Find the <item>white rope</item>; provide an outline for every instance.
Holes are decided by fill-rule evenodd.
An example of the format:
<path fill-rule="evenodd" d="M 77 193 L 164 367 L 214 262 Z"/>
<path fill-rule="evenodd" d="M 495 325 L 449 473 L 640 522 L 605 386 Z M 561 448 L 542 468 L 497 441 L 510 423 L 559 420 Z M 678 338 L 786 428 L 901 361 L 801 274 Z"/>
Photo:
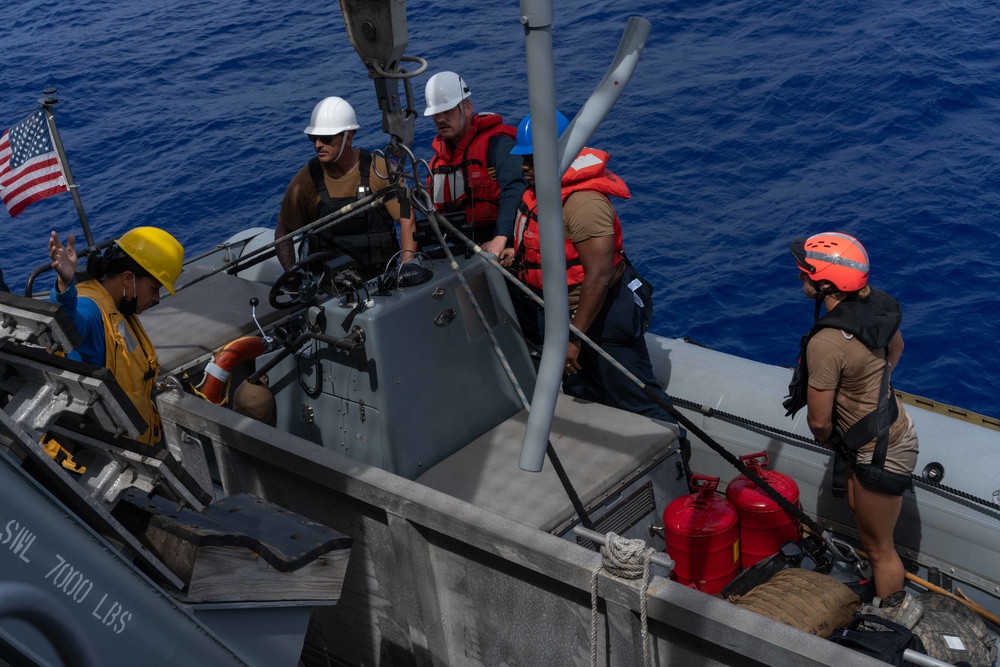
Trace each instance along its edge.
<path fill-rule="evenodd" d="M 603 562 L 592 572 L 591 585 L 591 667 L 597 667 L 598 594 L 598 575 L 601 570 L 605 570 L 611 575 L 620 579 L 633 580 L 641 578 L 640 595 L 641 637 L 642 641 L 643 665 L 649 667 L 650 661 L 647 616 L 647 592 L 649 580 L 650 563 L 654 550 L 641 539 L 629 539 L 623 538 L 612 532 L 607 532 L 605 544 L 600 549 Z"/>

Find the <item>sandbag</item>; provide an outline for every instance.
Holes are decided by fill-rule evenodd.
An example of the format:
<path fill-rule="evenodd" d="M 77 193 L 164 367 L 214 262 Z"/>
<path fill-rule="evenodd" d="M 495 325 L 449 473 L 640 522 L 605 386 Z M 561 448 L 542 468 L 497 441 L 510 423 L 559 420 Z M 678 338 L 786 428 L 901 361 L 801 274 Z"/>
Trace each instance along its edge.
<path fill-rule="evenodd" d="M 923 614 L 920 620 L 913 628 L 913 632 L 919 636 L 927 654 L 942 661 L 953 664 L 963 661 L 971 667 L 993 667 L 997 654 L 997 647 L 984 622 L 980 617 L 959 601 L 945 595 L 929 592 L 921 595 L 916 599 L 923 605 Z"/>
<path fill-rule="evenodd" d="M 795 568 L 788 568 L 777 573 L 768 581 L 758 586 L 742 597 L 729 598 L 731 602 L 772 619 L 824 638 L 829 637 L 836 628 L 846 625 L 859 605 L 859 598 L 850 588 L 828 576 L 817 572 Z"/>

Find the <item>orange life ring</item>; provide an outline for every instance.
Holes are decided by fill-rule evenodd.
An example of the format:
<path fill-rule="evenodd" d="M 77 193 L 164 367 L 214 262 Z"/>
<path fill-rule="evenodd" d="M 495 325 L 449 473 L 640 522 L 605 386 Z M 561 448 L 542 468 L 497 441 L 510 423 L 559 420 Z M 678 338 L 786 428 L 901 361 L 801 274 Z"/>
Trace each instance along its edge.
<path fill-rule="evenodd" d="M 197 391 L 206 399 L 218 405 L 224 404 L 232 370 L 240 364 L 255 359 L 265 351 L 262 339 L 257 336 L 246 336 L 227 343 L 214 357 L 212 361 L 206 366 L 204 378 Z"/>

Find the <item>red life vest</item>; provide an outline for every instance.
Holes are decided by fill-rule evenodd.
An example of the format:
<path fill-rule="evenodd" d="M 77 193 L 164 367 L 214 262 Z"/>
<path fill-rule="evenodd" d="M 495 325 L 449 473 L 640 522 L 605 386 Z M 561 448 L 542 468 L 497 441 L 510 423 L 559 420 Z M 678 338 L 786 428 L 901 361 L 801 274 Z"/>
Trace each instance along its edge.
<path fill-rule="evenodd" d="M 495 226 L 499 211 L 500 189 L 494 169 L 487 164 L 488 144 L 493 136 L 504 135 L 514 138 L 516 134 L 515 128 L 502 124 L 501 116 L 491 113 L 481 113 L 472 117 L 469 130 L 456 146 L 452 147 L 438 135 L 431 144 L 436 155 L 430 161 L 431 175 L 428 180 L 428 187 L 432 193 L 433 202 L 438 211 L 445 213 L 464 211 L 467 219 L 475 228 Z"/>
<path fill-rule="evenodd" d="M 609 197 L 630 198 L 630 192 L 626 184 L 605 167 L 610 156 L 605 151 L 589 148 L 584 148 L 563 176 L 561 194 L 564 203 L 572 193 L 580 191 L 594 191 Z M 541 258 L 537 217 L 537 202 L 534 188 L 525 190 L 518 208 L 514 237 L 515 257 L 520 257 L 520 279 L 526 284 L 537 289 L 542 289 Z M 568 238 L 564 238 L 567 269 L 567 283 L 570 288 L 583 282 L 584 270 L 573 242 Z M 622 231 L 617 211 L 614 217 L 614 267 L 622 261 Z"/>

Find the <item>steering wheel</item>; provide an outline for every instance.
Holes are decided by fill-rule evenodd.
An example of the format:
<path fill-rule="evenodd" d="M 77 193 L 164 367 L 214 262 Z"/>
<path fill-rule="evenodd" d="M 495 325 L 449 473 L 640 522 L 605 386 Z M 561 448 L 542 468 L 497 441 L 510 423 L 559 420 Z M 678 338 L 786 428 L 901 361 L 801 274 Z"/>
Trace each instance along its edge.
<path fill-rule="evenodd" d="M 276 309 L 289 309 L 298 304 L 306 305 L 314 299 L 318 290 L 318 285 L 312 281 L 306 282 L 307 274 L 317 269 L 324 263 L 336 257 L 336 253 L 329 251 L 322 251 L 305 256 L 281 274 L 270 289 L 268 297 L 270 305 Z M 282 295 L 290 298 L 283 301 L 279 300 Z M 294 286 L 294 278 L 298 278 L 298 285 Z"/>

